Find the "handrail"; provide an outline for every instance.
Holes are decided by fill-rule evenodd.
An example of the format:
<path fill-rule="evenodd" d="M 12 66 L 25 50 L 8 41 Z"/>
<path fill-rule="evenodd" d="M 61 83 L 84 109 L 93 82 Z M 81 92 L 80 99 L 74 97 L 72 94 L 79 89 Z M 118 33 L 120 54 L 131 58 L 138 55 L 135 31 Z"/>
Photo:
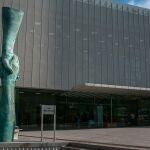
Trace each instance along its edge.
<path fill-rule="evenodd" d="M 55 142 L 57 143 L 53 143 L 37 142 L 32 142 L 28 143 L 22 142 L 14 142 L 10 143 L 6 142 L 2 142 L 1 144 L 0 142 L 0 150 L 17 150 L 15 149 L 20 150 L 27 150 L 25 149 L 32 150 L 39 150 L 40 147 L 40 149 L 55 150 L 60 150 L 62 146 L 64 146 L 68 144 L 69 143 L 63 142 L 59 143 Z"/>

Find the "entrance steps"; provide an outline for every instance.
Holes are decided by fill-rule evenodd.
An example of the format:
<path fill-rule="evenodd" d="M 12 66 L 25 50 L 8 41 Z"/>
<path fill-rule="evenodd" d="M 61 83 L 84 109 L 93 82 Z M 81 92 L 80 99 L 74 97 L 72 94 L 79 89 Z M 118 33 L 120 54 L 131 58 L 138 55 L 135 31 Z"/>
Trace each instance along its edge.
<path fill-rule="evenodd" d="M 61 147 L 61 150 L 148 150 L 147 148 L 143 147 L 144 148 L 140 147 L 137 147 L 131 146 L 132 147 L 128 146 L 121 146 L 117 145 L 119 146 L 115 145 L 116 146 L 112 145 L 108 145 L 102 144 L 98 145 L 86 143 L 68 143 L 68 144 Z"/>
<path fill-rule="evenodd" d="M 86 150 L 88 149 L 78 148 L 77 148 L 69 146 L 65 146 L 60 149 L 62 150 Z"/>

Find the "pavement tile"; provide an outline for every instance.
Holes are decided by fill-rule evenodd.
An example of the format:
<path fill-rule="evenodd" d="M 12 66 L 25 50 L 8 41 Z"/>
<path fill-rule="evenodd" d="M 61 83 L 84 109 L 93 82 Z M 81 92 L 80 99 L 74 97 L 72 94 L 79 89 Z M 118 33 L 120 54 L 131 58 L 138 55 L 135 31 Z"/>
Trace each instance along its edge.
<path fill-rule="evenodd" d="M 60 130 L 56 131 L 56 139 L 67 140 L 82 141 L 94 143 L 106 143 L 121 144 L 125 145 L 142 146 L 146 146 L 150 147 L 150 128 L 146 127 L 138 128 L 119 128 L 95 129 L 91 129 L 73 130 Z M 40 131 L 23 131 L 21 132 L 20 133 L 19 140 L 17 141 L 23 141 L 27 142 L 32 141 L 40 141 Z M 45 141 L 52 141 L 52 139 L 47 139 L 53 137 L 53 131 L 44 131 L 43 135 L 47 138 L 45 139 L 43 140 Z"/>

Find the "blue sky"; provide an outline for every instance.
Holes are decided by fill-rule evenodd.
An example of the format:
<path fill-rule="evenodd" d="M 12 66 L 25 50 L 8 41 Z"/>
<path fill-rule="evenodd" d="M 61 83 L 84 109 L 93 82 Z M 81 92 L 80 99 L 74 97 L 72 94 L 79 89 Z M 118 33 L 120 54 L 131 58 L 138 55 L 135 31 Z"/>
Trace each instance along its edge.
<path fill-rule="evenodd" d="M 146 8 L 150 8 L 150 0 L 114 0 L 112 1 L 118 2 L 125 3 L 137 6 Z"/>

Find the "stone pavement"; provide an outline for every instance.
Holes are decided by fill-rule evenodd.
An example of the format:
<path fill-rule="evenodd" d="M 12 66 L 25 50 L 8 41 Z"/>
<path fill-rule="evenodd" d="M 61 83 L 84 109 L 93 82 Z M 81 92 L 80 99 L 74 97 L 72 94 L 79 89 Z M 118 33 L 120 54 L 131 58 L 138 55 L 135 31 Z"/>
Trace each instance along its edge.
<path fill-rule="evenodd" d="M 60 130 L 56 131 L 56 137 L 58 141 L 77 141 L 81 142 L 83 141 L 89 143 L 102 143 L 113 144 L 126 145 L 141 146 L 145 146 L 150 148 L 150 127 L 139 127 L 135 128 L 117 128 L 97 129 L 91 129 L 71 130 Z M 19 133 L 19 141 L 23 141 L 27 142 L 40 141 L 40 131 L 23 131 Z M 52 131 L 44 131 L 44 135 L 45 139 L 44 140 L 45 142 L 52 141 L 53 133 Z"/>

